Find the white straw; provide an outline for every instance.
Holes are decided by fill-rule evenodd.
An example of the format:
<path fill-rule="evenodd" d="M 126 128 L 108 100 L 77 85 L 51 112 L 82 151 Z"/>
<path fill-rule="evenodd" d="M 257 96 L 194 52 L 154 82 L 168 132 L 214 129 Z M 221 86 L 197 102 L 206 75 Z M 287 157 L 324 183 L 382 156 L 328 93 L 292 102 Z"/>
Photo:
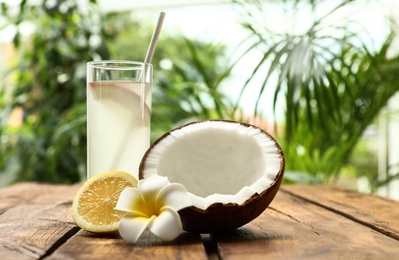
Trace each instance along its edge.
<path fill-rule="evenodd" d="M 154 52 L 158 38 L 160 33 L 165 16 L 165 12 L 161 12 L 159 16 L 158 21 L 152 36 L 149 47 L 146 54 L 144 62 L 147 63 L 151 63 L 151 62 Z"/>
<path fill-rule="evenodd" d="M 145 108 L 146 107 L 145 102 L 145 94 L 147 66 L 145 64 L 150 63 L 152 59 L 156 45 L 162 26 L 165 15 L 165 13 L 161 12 L 159 16 L 157 24 L 153 33 L 147 53 L 144 62 L 145 63 L 142 72 L 139 79 L 141 83 L 140 107 L 141 114 L 142 119 L 140 124 L 144 124 Z M 115 169 L 117 162 L 118 158 L 121 158 L 122 150 L 120 148 L 118 154 L 116 154 L 112 163 L 112 169 Z M 131 127 L 133 127 L 133 121 L 131 121 L 131 126 L 125 129 L 128 130 L 125 134 L 126 137 L 129 136 Z M 137 172 L 134 176 L 138 179 L 138 174 Z M 119 147 L 125 147 L 121 143 Z M 127 140 L 127 138 L 125 138 L 121 140 Z"/>

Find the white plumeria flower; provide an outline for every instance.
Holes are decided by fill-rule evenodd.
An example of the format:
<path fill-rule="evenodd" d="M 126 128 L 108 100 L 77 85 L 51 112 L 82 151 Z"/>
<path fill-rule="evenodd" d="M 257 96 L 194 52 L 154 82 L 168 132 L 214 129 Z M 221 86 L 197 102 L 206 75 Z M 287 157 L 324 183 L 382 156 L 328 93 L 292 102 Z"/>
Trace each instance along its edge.
<path fill-rule="evenodd" d="M 137 188 L 126 188 L 121 194 L 115 209 L 127 213 L 121 220 L 119 226 L 119 234 L 129 243 L 135 243 L 143 232 L 148 228 L 153 234 L 162 239 L 167 241 L 175 239 L 182 231 L 182 225 L 180 217 L 177 211 L 192 205 L 184 186 L 176 183 L 170 183 L 167 177 L 159 176 L 155 176 L 139 181 Z"/>

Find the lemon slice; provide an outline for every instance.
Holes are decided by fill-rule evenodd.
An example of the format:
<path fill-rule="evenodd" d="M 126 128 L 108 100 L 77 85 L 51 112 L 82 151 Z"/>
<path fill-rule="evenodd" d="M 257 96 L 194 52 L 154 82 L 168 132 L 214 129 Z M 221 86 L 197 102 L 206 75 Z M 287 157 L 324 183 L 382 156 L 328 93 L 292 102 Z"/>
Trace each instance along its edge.
<path fill-rule="evenodd" d="M 95 175 L 86 181 L 76 194 L 72 206 L 72 217 L 75 223 L 81 228 L 87 231 L 98 233 L 105 233 L 117 231 L 120 220 L 124 215 L 124 213 L 114 210 L 120 195 L 123 190 L 128 187 L 137 187 L 137 179 L 125 172 L 119 171 L 113 171 Z"/>

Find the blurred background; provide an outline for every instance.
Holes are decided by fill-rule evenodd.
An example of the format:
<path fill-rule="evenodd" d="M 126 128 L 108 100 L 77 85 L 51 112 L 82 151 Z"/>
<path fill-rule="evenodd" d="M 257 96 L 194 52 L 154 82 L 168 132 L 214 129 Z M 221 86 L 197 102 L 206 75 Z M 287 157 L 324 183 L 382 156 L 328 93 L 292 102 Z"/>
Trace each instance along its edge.
<path fill-rule="evenodd" d="M 168 0 L 127 1 L 119 0 L 0 0 L 0 187 L 16 182 L 29 181 L 60 183 L 74 183 L 86 179 L 86 62 L 93 60 L 108 59 L 143 60 L 159 13 L 166 12 L 166 18 L 153 60 L 154 70 L 154 84 L 152 112 L 152 141 L 175 127 L 191 121 L 206 119 L 232 119 L 257 125 L 272 134 L 282 146 L 286 156 L 285 182 L 310 184 L 331 183 L 347 188 L 399 199 L 399 42 L 398 38 L 399 2 L 395 0 L 258 0 L 244 1 L 214 0 Z"/>

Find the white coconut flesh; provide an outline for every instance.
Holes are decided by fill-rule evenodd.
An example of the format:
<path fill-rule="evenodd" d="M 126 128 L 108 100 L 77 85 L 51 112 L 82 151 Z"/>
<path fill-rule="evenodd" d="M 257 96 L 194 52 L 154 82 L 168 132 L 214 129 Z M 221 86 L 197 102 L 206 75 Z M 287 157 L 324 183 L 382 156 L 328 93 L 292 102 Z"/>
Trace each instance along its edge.
<path fill-rule="evenodd" d="M 171 182 L 179 183 L 185 186 L 193 203 L 196 207 L 204 210 L 214 203 L 221 203 L 226 204 L 231 203 L 242 204 L 255 194 L 259 194 L 266 190 L 274 181 L 281 168 L 282 159 L 275 141 L 264 132 L 255 127 L 241 124 L 237 122 L 221 121 L 205 121 L 198 123 L 190 124 L 171 132 L 153 146 L 145 159 L 145 165 L 143 174 L 145 178 L 155 175 L 167 176 Z"/>

